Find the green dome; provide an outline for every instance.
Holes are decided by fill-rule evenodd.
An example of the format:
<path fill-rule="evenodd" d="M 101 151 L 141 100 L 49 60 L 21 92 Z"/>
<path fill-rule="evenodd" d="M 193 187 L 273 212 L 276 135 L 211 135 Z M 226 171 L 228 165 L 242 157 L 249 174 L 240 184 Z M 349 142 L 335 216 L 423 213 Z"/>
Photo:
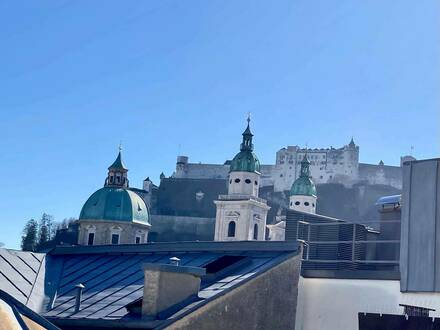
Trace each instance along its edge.
<path fill-rule="evenodd" d="M 301 162 L 301 166 L 300 175 L 294 182 L 291 188 L 290 192 L 290 196 L 296 195 L 309 196 L 317 196 L 316 189 L 315 185 L 311 179 L 310 170 L 310 163 L 307 157 L 307 153 L 306 152 L 303 159 Z"/>
<path fill-rule="evenodd" d="M 260 172 L 260 163 L 256 155 L 252 151 L 248 150 L 243 150 L 245 151 L 240 151 L 233 159 L 231 162 L 230 167 L 230 172 L 234 171 L 255 172 Z"/>
<path fill-rule="evenodd" d="M 149 224 L 149 212 L 147 206 L 140 196 L 134 192 L 127 189 L 114 187 L 105 187 L 98 190 L 90 196 L 82 208 L 79 219 L 90 220 L 111 220 L 115 221 L 140 222 L 145 224 Z"/>
<path fill-rule="evenodd" d="M 309 177 L 300 176 L 293 184 L 290 191 L 290 196 L 296 195 L 315 196 L 316 198 L 317 194 L 315 185 L 313 182 Z"/>

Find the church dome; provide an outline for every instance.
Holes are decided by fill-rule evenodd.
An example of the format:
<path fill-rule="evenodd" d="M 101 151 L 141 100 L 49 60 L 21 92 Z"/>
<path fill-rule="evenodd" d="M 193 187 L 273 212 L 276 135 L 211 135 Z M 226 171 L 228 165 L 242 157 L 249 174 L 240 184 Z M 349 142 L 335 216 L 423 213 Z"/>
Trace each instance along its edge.
<path fill-rule="evenodd" d="M 260 172 L 260 163 L 257 157 L 254 152 L 247 150 L 243 150 L 245 151 L 240 151 L 233 159 L 231 162 L 230 166 L 230 170 L 231 172 L 235 171 L 252 172 Z"/>
<path fill-rule="evenodd" d="M 293 184 L 290 191 L 290 196 L 296 195 L 309 196 L 317 196 L 316 188 L 315 185 L 312 180 L 308 177 L 302 177 L 300 176 Z"/>
<path fill-rule="evenodd" d="M 300 176 L 296 179 L 292 185 L 290 192 L 290 196 L 298 195 L 305 196 L 312 196 L 317 197 L 316 189 L 315 185 L 311 179 L 310 170 L 310 162 L 307 157 L 307 152 L 301 162 Z"/>
<path fill-rule="evenodd" d="M 250 129 L 250 119 L 248 116 L 247 122 L 248 122 L 247 126 L 245 130 L 242 134 L 243 138 L 242 142 L 240 146 L 240 152 L 235 156 L 231 162 L 230 167 L 230 172 L 260 172 L 260 163 L 257 157 L 253 151 L 253 146 L 252 139 L 253 135 Z"/>
<path fill-rule="evenodd" d="M 134 192 L 124 188 L 107 186 L 98 190 L 90 196 L 82 208 L 79 219 L 82 220 L 106 220 L 115 221 L 138 222 L 146 224 L 149 224 L 149 212 L 145 203 L 141 197 Z"/>

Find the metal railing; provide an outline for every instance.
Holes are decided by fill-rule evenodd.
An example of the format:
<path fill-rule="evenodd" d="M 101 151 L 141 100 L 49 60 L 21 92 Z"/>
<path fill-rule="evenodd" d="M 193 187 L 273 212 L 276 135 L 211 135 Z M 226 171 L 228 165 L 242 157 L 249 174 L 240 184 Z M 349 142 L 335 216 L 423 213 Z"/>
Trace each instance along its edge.
<path fill-rule="evenodd" d="M 390 220 L 388 221 L 371 221 L 360 223 L 334 222 L 314 223 L 304 221 L 298 221 L 296 229 L 297 240 L 303 243 L 304 247 L 302 260 L 304 268 L 323 269 L 393 269 L 397 268 L 399 264 L 400 242 L 400 220 Z M 379 230 L 372 229 L 377 227 Z"/>

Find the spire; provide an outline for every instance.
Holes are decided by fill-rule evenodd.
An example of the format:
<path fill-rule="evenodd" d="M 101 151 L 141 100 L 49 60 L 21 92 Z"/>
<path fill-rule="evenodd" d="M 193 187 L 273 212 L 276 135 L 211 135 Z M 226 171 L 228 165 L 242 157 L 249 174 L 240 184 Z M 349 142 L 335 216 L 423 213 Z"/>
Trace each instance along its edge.
<path fill-rule="evenodd" d="M 242 134 L 243 138 L 240 148 L 241 151 L 253 151 L 253 147 L 252 140 L 253 135 L 250 129 L 250 112 L 248 115 L 247 122 L 247 126 L 245 130 Z"/>
<path fill-rule="evenodd" d="M 116 160 L 108 167 L 108 174 L 107 178 L 105 182 L 105 186 L 128 187 L 128 181 L 127 174 L 128 170 L 122 160 L 122 147 L 120 143 L 119 150 Z"/>
<path fill-rule="evenodd" d="M 310 178 L 310 170 L 309 165 L 310 167 L 310 160 L 309 162 L 307 155 L 307 151 L 304 155 L 303 159 L 301 162 L 301 166 L 300 177 L 305 177 Z"/>
<path fill-rule="evenodd" d="M 349 147 L 354 148 L 356 146 L 354 142 L 353 135 L 351 138 L 350 144 L 349 142 Z"/>

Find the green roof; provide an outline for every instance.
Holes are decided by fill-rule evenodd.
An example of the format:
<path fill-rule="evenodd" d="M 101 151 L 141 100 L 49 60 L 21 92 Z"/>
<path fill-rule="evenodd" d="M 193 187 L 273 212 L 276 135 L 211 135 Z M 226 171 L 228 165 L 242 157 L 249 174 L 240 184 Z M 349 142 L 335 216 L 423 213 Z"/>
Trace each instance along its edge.
<path fill-rule="evenodd" d="M 120 150 L 116 159 L 113 163 L 108 169 L 110 170 L 111 169 L 125 170 L 126 171 L 128 170 L 122 160 L 121 153 L 121 151 Z"/>
<path fill-rule="evenodd" d="M 140 196 L 134 192 L 123 188 L 105 187 L 98 190 L 90 196 L 82 208 L 79 219 L 96 220 L 124 221 L 131 222 L 135 221 L 147 224 L 149 223 L 149 212 L 147 206 Z"/>
<path fill-rule="evenodd" d="M 301 169 L 300 176 L 296 179 L 292 185 L 290 192 L 290 196 L 296 195 L 309 196 L 317 196 L 316 189 L 315 185 L 311 179 L 309 165 L 310 167 L 310 163 L 307 157 L 307 154 L 305 154 L 303 159 L 301 162 Z"/>
<path fill-rule="evenodd" d="M 234 171 L 253 172 L 260 172 L 260 163 L 257 157 L 253 152 L 249 150 L 244 150 L 246 151 L 241 151 L 235 156 L 231 162 L 230 167 L 230 172 Z"/>
<path fill-rule="evenodd" d="M 248 122 L 247 126 L 245 130 L 242 134 L 243 138 L 242 142 L 240 146 L 240 152 L 235 156 L 231 162 L 230 167 L 230 172 L 236 171 L 253 172 L 260 172 L 260 163 L 257 157 L 253 151 L 253 146 L 252 139 L 253 135 L 250 129 L 250 118 L 248 118 Z"/>
<path fill-rule="evenodd" d="M 312 180 L 308 177 L 299 177 L 293 184 L 290 191 L 290 196 L 296 195 L 309 196 L 317 196 L 316 189 L 316 188 Z"/>

